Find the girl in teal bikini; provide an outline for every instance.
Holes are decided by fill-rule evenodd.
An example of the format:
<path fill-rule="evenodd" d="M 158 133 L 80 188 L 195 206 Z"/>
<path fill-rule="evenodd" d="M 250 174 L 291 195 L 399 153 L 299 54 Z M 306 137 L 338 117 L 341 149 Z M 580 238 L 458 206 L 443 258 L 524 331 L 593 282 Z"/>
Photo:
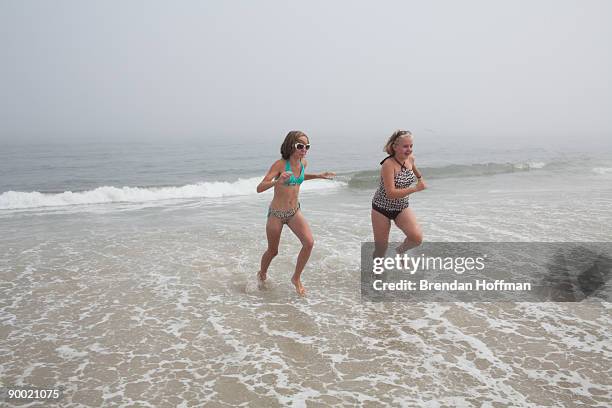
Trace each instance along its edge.
<path fill-rule="evenodd" d="M 302 131 L 291 131 L 287 135 L 280 149 L 282 158 L 273 163 L 271 167 L 257 188 L 257 192 L 260 193 L 274 186 L 274 195 L 268 211 L 266 231 L 268 246 L 261 259 L 261 266 L 257 276 L 260 283 L 266 282 L 268 268 L 272 260 L 278 253 L 278 249 L 282 228 L 286 224 L 301 241 L 302 247 L 299 253 L 294 273 L 291 280 L 300 296 L 304 296 L 306 292 L 300 277 L 313 248 L 314 242 L 311 230 L 301 211 L 298 198 L 300 186 L 304 180 L 317 179 L 332 179 L 336 173 L 328 172 L 317 174 L 305 174 L 307 163 L 305 156 L 310 147 L 309 138 Z"/>

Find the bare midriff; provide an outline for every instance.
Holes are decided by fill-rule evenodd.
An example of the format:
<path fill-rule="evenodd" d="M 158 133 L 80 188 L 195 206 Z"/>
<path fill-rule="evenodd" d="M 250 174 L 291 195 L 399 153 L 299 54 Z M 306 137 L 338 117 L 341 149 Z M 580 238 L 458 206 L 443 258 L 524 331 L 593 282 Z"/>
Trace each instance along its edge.
<path fill-rule="evenodd" d="M 274 186 L 274 197 L 269 207 L 276 210 L 283 209 L 293 209 L 298 207 L 298 200 L 300 185 L 284 185 L 279 183 Z"/>

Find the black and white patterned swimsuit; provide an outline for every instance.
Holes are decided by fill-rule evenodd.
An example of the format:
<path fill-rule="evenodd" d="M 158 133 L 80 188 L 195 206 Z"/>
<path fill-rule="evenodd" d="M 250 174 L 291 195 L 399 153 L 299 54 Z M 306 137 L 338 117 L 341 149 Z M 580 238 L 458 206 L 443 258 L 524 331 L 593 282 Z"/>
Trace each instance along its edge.
<path fill-rule="evenodd" d="M 409 201 L 408 196 L 396 199 L 389 198 L 386 193 L 382 176 L 381 176 L 379 186 L 374 195 L 372 202 L 372 208 L 390 219 L 395 219 L 402 210 L 409 207 Z M 402 166 L 402 169 L 394 177 L 395 188 L 404 189 L 417 182 L 417 179 L 412 169 L 408 169 Z"/>

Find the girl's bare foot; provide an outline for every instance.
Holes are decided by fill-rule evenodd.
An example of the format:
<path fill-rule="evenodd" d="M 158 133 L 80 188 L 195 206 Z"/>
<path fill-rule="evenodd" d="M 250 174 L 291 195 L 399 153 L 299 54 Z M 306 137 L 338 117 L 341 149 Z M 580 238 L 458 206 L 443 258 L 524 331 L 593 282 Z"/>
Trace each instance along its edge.
<path fill-rule="evenodd" d="M 404 241 L 403 243 L 396 247 L 396 253 L 398 254 L 402 254 L 407 251 L 418 246 L 419 245 L 411 241 Z"/>
<path fill-rule="evenodd" d="M 410 246 L 405 243 L 403 243 L 396 247 L 396 253 L 398 254 L 402 254 L 407 251 L 407 250 L 411 248 Z"/>
<path fill-rule="evenodd" d="M 260 269 L 257 273 L 258 288 L 261 289 L 265 288 L 266 282 L 265 282 L 267 278 L 267 274 L 262 274 Z"/>
<path fill-rule="evenodd" d="M 306 295 L 306 290 L 299 278 L 292 277 L 291 280 L 291 281 L 294 285 L 296 289 L 297 294 L 302 297 Z"/>

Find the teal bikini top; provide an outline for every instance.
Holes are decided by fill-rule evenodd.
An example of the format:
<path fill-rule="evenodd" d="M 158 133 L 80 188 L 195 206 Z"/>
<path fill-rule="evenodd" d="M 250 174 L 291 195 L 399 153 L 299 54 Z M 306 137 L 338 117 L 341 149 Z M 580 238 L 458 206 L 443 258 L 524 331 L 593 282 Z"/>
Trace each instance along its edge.
<path fill-rule="evenodd" d="M 300 185 L 304 180 L 304 167 L 303 163 L 299 163 L 301 164 L 301 173 L 300 175 L 297 179 L 292 172 L 289 160 L 286 161 L 285 171 L 291 173 L 291 175 L 289 179 L 285 182 L 285 185 Z"/>

